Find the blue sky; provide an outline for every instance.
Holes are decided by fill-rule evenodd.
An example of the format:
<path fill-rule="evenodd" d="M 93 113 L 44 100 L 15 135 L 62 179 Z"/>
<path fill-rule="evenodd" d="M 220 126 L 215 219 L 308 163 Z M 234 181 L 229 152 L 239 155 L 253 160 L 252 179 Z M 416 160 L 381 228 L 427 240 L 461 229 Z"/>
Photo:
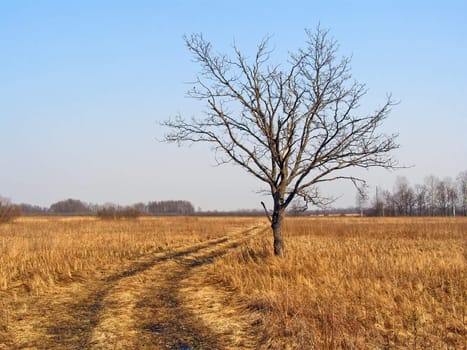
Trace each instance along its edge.
<path fill-rule="evenodd" d="M 2 164 L 0 174 L 0 194 L 16 201 L 48 206 L 55 201 L 71 197 L 91 202 L 128 204 L 140 201 L 171 199 L 185 199 L 204 209 L 258 208 L 263 197 L 255 192 L 261 186 L 239 168 L 229 166 L 215 167 L 212 154 L 206 146 L 179 147 L 158 142 L 165 131 L 157 123 L 179 113 L 190 116 L 203 112 L 203 105 L 184 96 L 198 70 L 183 44 L 182 35 L 200 32 L 220 50 L 229 52 L 232 42 L 251 54 L 260 39 L 270 33 L 278 59 L 303 45 L 305 28 L 314 28 L 317 24 L 330 29 L 343 55 L 352 55 L 353 76 L 369 88 L 363 107 L 371 110 L 382 104 L 388 92 L 401 102 L 393 111 L 384 128 L 387 132 L 399 132 L 401 148 L 395 153 L 401 163 L 415 167 L 394 172 L 378 170 L 362 173 L 370 185 L 391 188 L 397 175 L 405 176 L 413 183 L 419 183 L 429 174 L 454 177 L 467 166 L 467 1 L 234 1 L 4 1 L 0 1 L 0 150 Z M 355 192 L 350 184 L 340 183 L 323 189 L 328 193 L 342 196 L 337 205 L 354 205 Z"/>

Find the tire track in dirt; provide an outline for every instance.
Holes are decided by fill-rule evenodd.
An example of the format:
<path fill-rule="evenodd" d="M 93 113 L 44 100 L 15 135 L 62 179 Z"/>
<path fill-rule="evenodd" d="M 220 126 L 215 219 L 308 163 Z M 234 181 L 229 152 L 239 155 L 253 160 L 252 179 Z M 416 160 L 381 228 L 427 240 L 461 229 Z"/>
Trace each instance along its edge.
<path fill-rule="evenodd" d="M 177 248 L 169 252 L 159 252 L 145 255 L 133 261 L 124 269 L 91 284 L 77 285 L 73 288 L 68 288 L 61 292 L 68 295 L 65 299 L 61 294 L 58 301 L 50 300 L 47 305 L 36 305 L 38 310 L 30 310 L 34 313 L 45 313 L 42 319 L 53 320 L 52 324 L 33 324 L 28 326 L 35 328 L 37 334 L 45 334 L 40 341 L 29 340 L 31 341 L 20 340 L 21 347 L 29 348 L 64 349 L 91 349 L 92 335 L 93 329 L 98 325 L 107 295 L 124 280 L 143 274 L 147 270 L 171 260 L 188 254 L 192 254 L 200 250 L 226 242 L 228 238 L 222 237 L 185 247 Z M 46 342 L 46 346 L 37 346 L 36 342 L 42 344 Z M 142 285 L 133 287 L 137 290 Z M 34 319 L 41 319 L 40 316 Z"/>
<path fill-rule="evenodd" d="M 238 246 L 240 243 L 263 230 L 256 227 L 226 238 L 217 239 L 200 245 L 171 254 L 143 267 L 124 274 L 112 288 L 105 293 L 99 315 L 99 321 L 94 328 L 89 343 L 91 349 L 226 349 L 232 340 L 205 324 L 195 311 L 186 305 L 188 289 L 181 291 L 182 287 L 186 288 L 186 280 L 205 265 L 210 263 L 217 257 Z M 241 330 L 242 326 L 237 328 L 237 339 L 244 339 L 248 338 L 246 331 Z M 239 324 L 239 321 L 225 320 L 225 323 Z M 202 280 L 198 280 L 197 284 L 199 288 L 204 284 Z M 238 343 L 234 348 L 239 349 Z M 238 334 L 243 331 L 242 337 Z"/>
<path fill-rule="evenodd" d="M 144 348 L 153 343 L 153 349 L 255 349 L 254 342 L 250 333 L 252 323 L 241 319 L 237 314 L 228 316 L 226 312 L 232 302 L 232 296 L 217 288 L 213 288 L 212 283 L 203 268 L 213 262 L 215 258 L 238 246 L 246 238 L 242 238 L 194 254 L 183 256 L 176 260 L 163 277 L 164 281 L 159 284 L 159 288 L 152 288 L 148 286 L 142 293 L 141 305 L 137 314 L 138 322 L 146 332 L 141 332 L 134 348 Z M 206 322 L 206 314 L 214 323 Z M 205 293 L 208 289 L 212 293 Z M 198 299 L 197 293 L 202 297 Z M 245 348 L 245 344 L 251 345 Z"/>
<path fill-rule="evenodd" d="M 225 309 L 232 300 L 231 296 L 227 296 L 209 286 L 207 275 L 202 272 L 204 267 L 212 262 L 217 257 L 235 248 L 248 239 L 264 231 L 264 226 L 260 227 L 256 226 L 247 230 L 238 231 L 226 236 L 170 251 L 147 254 L 134 261 L 126 268 L 91 285 L 82 285 L 69 293 L 68 302 L 55 305 L 53 300 L 48 309 L 58 314 L 46 318 L 55 320 L 49 324 L 34 326 L 45 328 L 41 333 L 46 335 L 47 340 L 41 338 L 41 344 L 47 343 L 46 349 L 170 349 L 174 350 L 205 349 L 253 349 L 255 346 L 244 346 L 244 344 L 253 344 L 248 333 L 251 322 L 236 318 L 235 314 L 225 315 Z M 206 313 L 222 322 L 222 327 L 206 322 Z M 194 300 L 198 304 L 195 308 L 191 304 Z M 229 324 L 234 326 L 235 330 L 229 330 Z M 29 347 L 34 348 L 34 342 L 30 342 Z M 196 294 L 203 290 L 202 296 Z"/>

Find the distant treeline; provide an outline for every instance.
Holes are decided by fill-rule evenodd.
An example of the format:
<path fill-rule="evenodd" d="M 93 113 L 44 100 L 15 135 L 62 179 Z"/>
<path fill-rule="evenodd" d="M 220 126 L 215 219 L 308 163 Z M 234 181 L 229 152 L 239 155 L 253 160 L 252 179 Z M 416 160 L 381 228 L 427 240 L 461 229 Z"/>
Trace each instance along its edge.
<path fill-rule="evenodd" d="M 377 188 L 371 196 L 367 193 L 357 194 L 357 200 L 363 213 L 368 216 L 467 216 L 467 171 L 463 171 L 454 179 L 448 177 L 441 179 L 433 175 L 428 176 L 424 179 L 424 183 L 420 184 L 411 185 L 406 177 L 401 177 L 397 178 L 392 191 L 387 189 Z"/>
<path fill-rule="evenodd" d="M 127 206 L 123 206 L 116 204 L 109 203 L 102 205 L 87 203 L 77 199 L 67 199 L 52 204 L 47 208 L 28 204 L 24 204 L 15 205 L 23 215 L 85 215 L 114 216 L 134 217 L 142 215 L 192 215 L 195 211 L 194 206 L 188 201 L 180 200 L 153 201 L 146 203 L 138 203 Z"/>
<path fill-rule="evenodd" d="M 343 215 L 386 216 L 467 216 L 467 171 L 463 171 L 454 179 L 448 177 L 441 179 L 433 175 L 426 177 L 424 183 L 411 185 L 405 176 L 397 178 L 392 191 L 377 187 L 371 195 L 368 189 L 360 190 L 357 195 L 357 206 L 339 209 L 333 208 L 317 209 L 303 211 L 299 203 L 291 206 L 287 214 L 291 216 L 314 215 Z M 212 216 L 264 216 L 264 211 L 260 209 L 227 211 L 196 211 L 191 202 L 184 200 L 153 201 L 125 206 L 110 203 L 102 205 L 88 203 L 75 199 L 67 199 L 54 203 L 48 208 L 27 204 L 14 204 L 9 200 L 0 196 L 0 222 L 8 222 L 21 215 L 95 215 L 102 218 L 133 218 L 143 215 L 189 215 Z"/>

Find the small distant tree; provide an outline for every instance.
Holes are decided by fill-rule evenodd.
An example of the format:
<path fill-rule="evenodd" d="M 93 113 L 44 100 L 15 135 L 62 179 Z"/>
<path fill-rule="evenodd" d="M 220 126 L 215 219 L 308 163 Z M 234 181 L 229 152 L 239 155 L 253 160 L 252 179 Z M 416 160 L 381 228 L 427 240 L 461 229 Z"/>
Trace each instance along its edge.
<path fill-rule="evenodd" d="M 133 207 L 129 206 L 121 209 L 118 211 L 118 216 L 122 218 L 131 219 L 135 219 L 141 216 L 141 212 L 137 209 Z"/>
<path fill-rule="evenodd" d="M 380 188 L 378 187 L 376 187 L 374 200 L 373 201 L 373 214 L 371 215 L 380 216 L 384 216 L 384 198 Z"/>
<path fill-rule="evenodd" d="M 274 241 L 274 255 L 284 256 L 283 223 L 287 207 L 298 197 L 311 204 L 322 204 L 325 199 L 320 193 L 317 186 L 322 183 L 343 179 L 351 180 L 355 183 L 362 183 L 363 179 L 352 176 L 346 171 L 350 168 L 369 168 L 374 167 L 393 168 L 396 164 L 390 153 L 399 146 L 395 143 L 396 135 L 388 135 L 380 132 L 380 127 L 388 115 L 394 103 L 390 96 L 373 113 L 363 114 L 358 109 L 367 90 L 365 86 L 354 81 L 351 74 L 349 57 L 338 58 L 338 44 L 329 35 L 328 31 L 318 27 L 315 31 L 306 31 L 307 38 L 305 47 L 290 54 L 288 60 L 281 65 L 273 63 L 271 56 L 272 52 L 267 39 L 260 42 L 251 60 L 234 45 L 232 56 L 213 51 L 212 44 L 199 34 L 186 37 L 184 43 L 202 69 L 188 95 L 206 103 L 207 111 L 205 117 L 188 119 L 179 116 L 163 123 L 169 130 L 164 139 L 168 142 L 205 142 L 211 144 L 216 152 L 219 164 L 232 163 L 241 167 L 264 184 L 273 201 L 273 210 L 270 219 Z"/>
<path fill-rule="evenodd" d="M 447 215 L 448 205 L 448 196 L 446 184 L 444 180 L 439 180 L 437 183 L 435 191 L 435 198 L 439 215 L 443 216 Z"/>
<path fill-rule="evenodd" d="M 436 213 L 436 205 L 437 189 L 439 181 L 439 179 L 433 175 L 429 175 L 429 176 L 425 178 L 425 184 L 427 188 L 428 203 L 429 213 L 430 216 L 434 216 Z"/>
<path fill-rule="evenodd" d="M 0 223 L 5 223 L 13 221 L 15 219 L 21 215 L 21 211 L 19 206 L 12 204 L 10 200 L 4 197 L 0 196 Z"/>
<path fill-rule="evenodd" d="M 412 215 L 413 208 L 415 204 L 415 195 L 406 177 L 401 176 L 397 177 L 393 195 L 393 200 L 397 208 L 398 213 L 396 214 L 405 216 Z"/>
<path fill-rule="evenodd" d="M 287 212 L 288 215 L 293 216 L 297 216 L 304 215 L 307 209 L 307 207 L 303 205 L 304 204 L 300 201 L 296 200 L 294 201 L 293 201 L 289 208 Z"/>
<path fill-rule="evenodd" d="M 106 220 L 110 220 L 117 219 L 117 209 L 113 207 L 103 207 L 98 209 L 97 208 L 96 214 L 97 218 Z"/>
<path fill-rule="evenodd" d="M 452 179 L 452 178 L 449 177 L 444 179 L 446 195 L 447 199 L 447 211 L 446 215 L 451 216 L 456 216 L 456 207 L 458 199 L 458 194 L 455 183 Z"/>
<path fill-rule="evenodd" d="M 133 204 L 130 208 L 134 209 L 137 212 L 141 214 L 146 214 L 148 213 L 147 206 L 145 203 L 140 202 L 138 203 Z"/>
<path fill-rule="evenodd" d="M 360 212 L 360 216 L 363 217 L 364 215 L 364 208 L 369 198 L 367 186 L 362 186 L 358 188 L 357 189 L 357 193 L 356 197 L 357 207 L 358 207 Z"/>
<path fill-rule="evenodd" d="M 414 193 L 415 199 L 415 204 L 418 216 L 426 215 L 427 213 L 427 204 L 428 190 L 426 186 L 427 185 L 423 185 L 417 184 L 415 187 Z"/>
<path fill-rule="evenodd" d="M 459 197 L 462 210 L 462 215 L 466 216 L 467 214 L 467 171 L 463 171 L 457 176 L 458 196 Z"/>
<path fill-rule="evenodd" d="M 384 204 L 383 205 L 383 216 L 393 216 L 397 215 L 397 211 L 395 202 L 393 194 L 389 191 L 388 190 L 384 190 L 382 195 Z"/>

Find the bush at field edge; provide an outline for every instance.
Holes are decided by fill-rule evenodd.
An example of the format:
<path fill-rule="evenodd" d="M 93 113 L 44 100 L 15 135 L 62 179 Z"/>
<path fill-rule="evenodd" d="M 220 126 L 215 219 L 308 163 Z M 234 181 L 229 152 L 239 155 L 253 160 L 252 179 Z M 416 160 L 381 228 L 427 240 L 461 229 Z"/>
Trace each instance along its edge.
<path fill-rule="evenodd" d="M 3 223 L 11 222 L 12 221 L 21 215 L 21 211 L 19 207 L 15 205 L 5 204 L 0 203 L 0 224 Z"/>

